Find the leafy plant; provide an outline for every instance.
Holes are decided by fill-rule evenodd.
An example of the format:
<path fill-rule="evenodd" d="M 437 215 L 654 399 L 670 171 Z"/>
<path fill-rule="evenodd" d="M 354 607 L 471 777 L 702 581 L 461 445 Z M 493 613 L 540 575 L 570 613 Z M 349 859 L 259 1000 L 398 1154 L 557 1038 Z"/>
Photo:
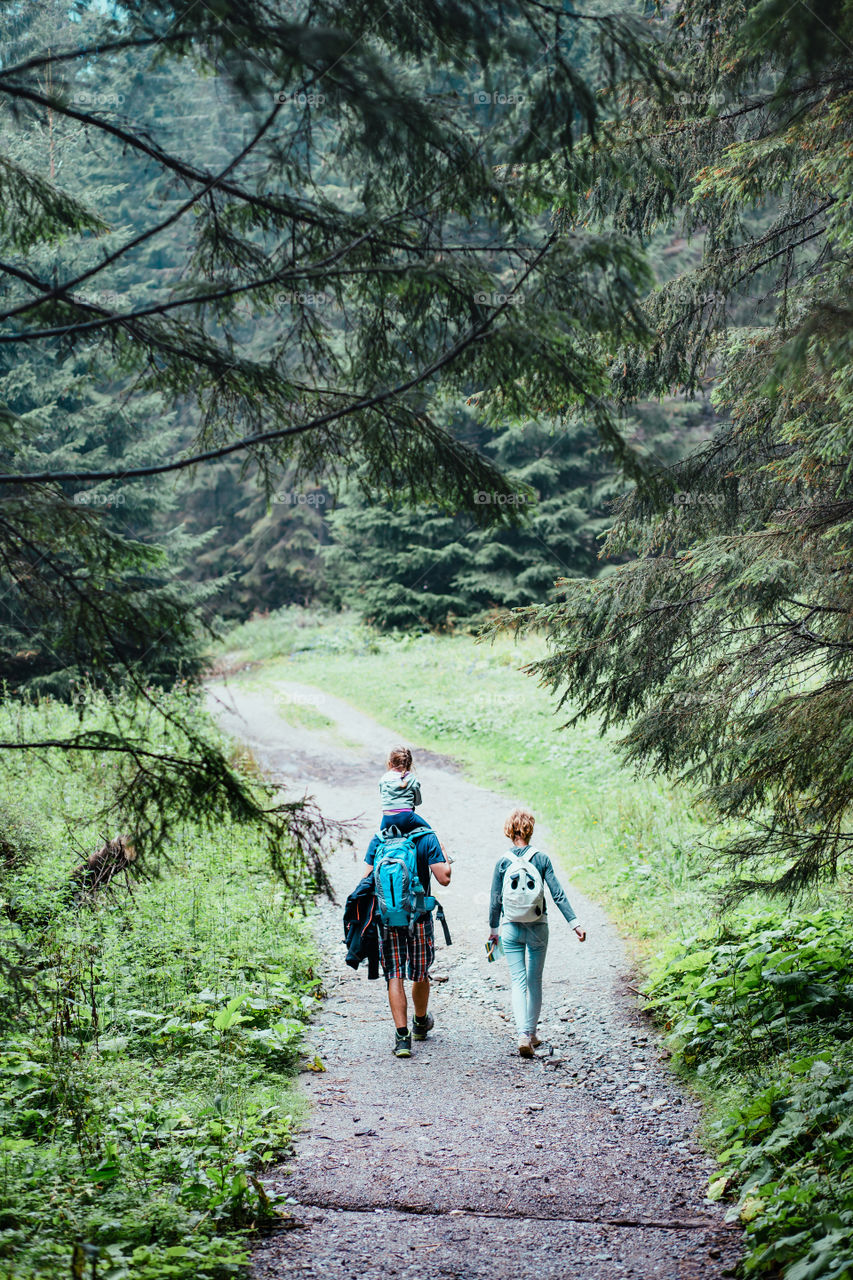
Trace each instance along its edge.
<path fill-rule="evenodd" d="M 663 1022 L 679 1061 L 728 1103 L 711 1128 L 722 1171 L 712 1180 L 710 1195 L 735 1197 L 734 1215 L 744 1223 L 750 1247 L 746 1263 L 747 1274 L 785 1273 L 785 1280 L 840 1280 L 853 1274 L 853 973 L 853 926 L 846 911 L 825 908 L 790 918 L 769 910 L 740 918 L 715 937 L 695 935 L 663 957 L 645 989 L 653 1013 Z"/>
<path fill-rule="evenodd" d="M 57 774 L 48 759 L 28 769 L 6 798 L 17 817 L 7 830 L 29 830 L 26 814 L 39 814 L 38 837 L 26 843 L 26 858 L 0 864 L 0 928 L 33 958 L 38 1000 L 9 1001 L 10 1013 L 0 1034 L 0 1275 L 42 1280 L 61 1274 L 153 1280 L 219 1280 L 245 1270 L 247 1229 L 284 1211 L 264 1190 L 258 1172 L 288 1151 L 298 1102 L 289 1086 L 304 1044 L 306 1023 L 322 992 L 313 971 L 313 952 L 285 887 L 270 873 L 262 851 L 243 828 L 224 824 L 214 832 L 188 823 L 174 826 L 157 878 L 136 882 L 131 891 L 120 878 L 91 900 L 67 893 L 69 837 L 81 851 L 98 846 L 103 835 L 92 816 L 104 773 L 81 761 Z M 52 718 L 74 717 L 73 709 L 50 703 Z"/>

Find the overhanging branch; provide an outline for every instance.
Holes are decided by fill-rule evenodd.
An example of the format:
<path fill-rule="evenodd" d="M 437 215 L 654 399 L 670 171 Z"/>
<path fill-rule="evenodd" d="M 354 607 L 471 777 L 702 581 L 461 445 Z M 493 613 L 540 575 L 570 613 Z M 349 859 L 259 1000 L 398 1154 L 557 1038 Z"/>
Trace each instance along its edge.
<path fill-rule="evenodd" d="M 170 462 L 135 468 L 121 468 L 99 471 L 74 471 L 0 475 L 0 484 L 41 484 L 46 482 L 123 480 L 180 471 L 201 462 L 207 462 L 241 452 L 258 445 L 307 433 L 360 412 L 376 408 L 420 385 L 457 359 L 467 349 L 484 338 L 495 322 L 512 304 L 513 298 L 544 258 L 556 239 L 556 233 L 552 233 L 502 302 L 489 315 L 420 373 L 394 387 L 357 400 L 351 404 L 316 417 L 305 423 L 260 433 Z"/>

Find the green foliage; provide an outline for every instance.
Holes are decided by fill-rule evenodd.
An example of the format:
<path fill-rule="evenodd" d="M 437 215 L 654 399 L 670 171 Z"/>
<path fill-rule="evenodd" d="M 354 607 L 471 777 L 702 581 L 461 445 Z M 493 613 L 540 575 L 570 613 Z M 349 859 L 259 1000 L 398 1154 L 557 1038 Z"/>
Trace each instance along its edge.
<path fill-rule="evenodd" d="M 163 480 L 142 486 L 115 481 L 85 488 L 71 479 L 52 489 L 46 487 L 4 498 L 0 523 L 0 659 L 9 690 L 73 699 L 87 686 L 115 690 L 139 684 L 169 688 L 177 679 L 195 679 L 200 672 L 199 645 L 205 606 L 223 583 L 214 579 L 191 588 L 181 577 L 203 547 L 204 537 L 189 538 L 176 527 L 175 497 Z M 0 348 L 0 401 L 14 418 L 15 430 L 0 434 L 0 470 L 21 464 L 34 469 L 83 471 L 125 456 L 150 461 L 153 455 L 137 444 L 139 427 L 117 403 L 126 389 L 117 384 L 110 396 L 96 391 L 83 360 L 34 352 L 27 361 L 10 361 L 7 349 Z M 176 447 L 176 433 L 157 394 L 136 399 L 135 413 L 162 423 L 158 447 Z"/>
<path fill-rule="evenodd" d="M 575 711 L 623 729 L 626 758 L 644 769 L 704 784 L 706 798 L 727 830 L 719 833 L 733 900 L 765 884 L 788 895 L 845 871 L 853 851 L 850 704 L 853 681 L 849 558 L 853 435 L 850 306 L 851 248 L 853 15 L 849 3 L 830 3 L 783 20 L 779 4 L 691 0 L 662 16 L 661 53 L 673 80 L 673 96 L 639 90 L 633 114 L 613 130 L 608 147 L 584 147 L 569 170 L 562 215 L 567 232 L 598 223 L 646 237 L 677 233 L 696 242 L 696 260 L 651 291 L 643 306 L 654 340 L 612 349 L 612 392 L 627 407 L 653 396 L 711 394 L 722 420 L 711 441 L 668 470 L 648 465 L 641 484 L 623 503 L 605 551 L 636 557 L 604 579 L 566 583 L 558 600 L 505 617 L 503 626 L 541 628 L 551 649 L 532 671 Z"/>
<path fill-rule="evenodd" d="M 706 948 L 698 938 L 690 940 L 696 946 L 668 964 L 665 970 L 645 989 L 653 1007 L 679 1008 L 676 1034 L 683 1059 L 699 1071 L 734 1071 L 789 1049 L 806 1028 L 831 1030 L 842 1040 L 853 1034 L 853 970 L 850 965 L 851 926 L 842 911 L 825 909 L 800 919 L 781 918 L 776 914 L 748 917 L 748 925 L 732 926 Z"/>
<path fill-rule="evenodd" d="M 527 0 L 484 6 L 464 0 L 451 11 L 420 2 L 393 18 L 374 0 L 356 8 L 339 0 L 288 21 L 258 0 L 223 0 L 215 15 L 176 4 L 81 4 L 72 18 L 57 0 L 34 12 L 10 3 L 0 101 L 8 110 L 2 148 L 20 157 L 24 175 L 50 176 L 88 209 L 99 177 L 98 215 L 109 227 L 96 248 L 74 235 L 44 195 L 39 250 L 8 275 L 3 338 L 13 349 L 62 335 L 67 344 L 85 343 L 99 375 L 115 364 L 141 375 L 133 393 L 156 386 L 172 408 L 194 401 L 194 456 L 239 456 L 258 469 L 269 493 L 290 461 L 300 476 L 331 476 L 358 465 L 371 493 L 403 492 L 488 517 L 473 501 L 477 489 L 507 490 L 499 472 L 484 456 L 453 438 L 433 412 L 433 401 L 489 391 L 490 414 L 523 417 L 543 401 L 587 404 L 604 422 L 606 375 L 595 337 L 604 328 L 636 334 L 635 287 L 646 276 L 641 255 L 625 237 L 606 232 L 558 241 L 543 222 L 558 190 L 560 160 L 619 100 L 597 97 L 594 87 L 643 71 L 657 81 L 657 60 L 642 25 L 627 16 L 547 12 Z M 61 235 L 93 265 L 85 274 L 58 253 Z M 82 134 L 98 158 L 78 171 L 69 161 Z M 162 462 L 183 469 L 187 458 Z"/>
<path fill-rule="evenodd" d="M 333 498 L 327 490 L 300 482 L 294 474 L 286 472 L 269 498 L 245 480 L 236 464 L 220 463 L 209 466 L 179 488 L 180 510 L 186 529 L 205 542 L 186 569 L 193 582 L 227 579 L 227 588 L 219 592 L 214 603 L 219 617 L 245 619 L 255 610 L 270 611 L 289 604 L 306 604 L 327 596 L 322 552 L 330 537 L 326 516 Z"/>
<path fill-rule="evenodd" d="M 58 774 L 48 761 L 33 764 L 4 799 L 0 892 L 3 941 L 25 947 L 37 998 L 6 988 L 0 1030 L 0 1188 L 0 1275 L 46 1280 L 84 1263 L 104 1280 L 221 1277 L 245 1273 L 247 1229 L 284 1211 L 269 1199 L 256 1175 L 263 1165 L 287 1154 L 298 1103 L 289 1083 L 303 1045 L 305 1025 L 321 993 L 313 971 L 313 951 L 290 897 L 270 873 L 262 848 L 239 827 L 223 824 L 212 830 L 184 822 L 165 846 L 160 877 L 127 884 L 119 877 L 93 897 L 77 893 L 69 877 L 68 845 L 82 856 L 99 847 L 102 827 L 92 817 L 105 771 L 88 767 L 84 760 Z M 54 703 L 53 719 L 73 714 Z"/>
<path fill-rule="evenodd" d="M 394 16 L 377 0 L 355 7 L 341 0 L 289 17 L 260 0 L 223 0 L 215 8 L 124 0 L 120 4 L 4 1 L 0 48 L 0 147 L 5 214 L 0 219 L 0 499 L 0 561 L 11 585 L 0 619 L 0 648 L 15 683 L 71 697 L 79 683 L 134 691 L 108 730 L 66 738 L 66 750 L 128 754 L 123 823 L 146 855 L 163 833 L 153 813 L 226 813 L 257 823 L 275 846 L 285 839 L 315 865 L 323 824 L 307 805 L 254 805 L 234 770 L 155 689 L 177 676 L 195 680 L 199 605 L 210 588 L 192 590 L 185 577 L 228 576 L 235 591 L 227 612 L 311 597 L 323 529 L 316 512 L 287 519 L 276 493 L 325 493 L 355 470 L 369 495 L 401 494 L 499 524 L 505 509 L 477 503 L 478 491 L 511 492 L 494 461 L 449 431 L 435 406 L 478 397 L 487 421 L 524 420 L 545 401 L 561 413 L 578 404 L 606 430 L 606 369 L 597 335 L 613 326 L 624 339 L 639 332 L 634 300 L 646 273 L 640 252 L 623 236 L 600 232 L 574 240 L 555 237 L 546 222 L 558 188 L 558 153 L 598 126 L 607 105 L 590 86 L 657 66 L 641 25 L 627 18 L 544 12 L 536 0 L 486 6 L 467 0 L 448 10 L 420 0 Z M 176 534 L 161 509 L 156 537 L 114 507 L 134 487 L 136 512 L 152 499 L 158 477 L 192 470 L 193 494 L 182 491 L 196 533 L 221 496 L 225 543 L 203 547 Z M 171 752 L 142 754 L 140 729 L 149 713 L 169 720 Z M 222 463 L 205 488 L 201 463 Z M 251 500 L 240 488 L 250 477 L 263 495 Z"/>
<path fill-rule="evenodd" d="M 200 691 L 187 683 L 154 697 L 150 689 L 141 689 L 141 696 L 106 696 L 96 689 L 80 688 L 72 710 L 52 700 L 9 699 L 0 718 L 0 747 L 7 792 L 12 795 L 28 776 L 30 750 L 38 750 L 58 781 L 74 770 L 99 781 L 92 795 L 92 814 L 104 827 L 123 830 L 139 855 L 154 866 L 169 841 L 179 835 L 184 824 L 212 831 L 220 822 L 253 830 L 266 849 L 270 865 L 296 895 L 303 898 L 328 889 L 322 858 L 330 840 L 343 838 L 339 824 L 326 820 L 311 797 L 283 801 L 276 787 L 265 781 L 247 757 L 236 753 L 202 708 Z"/>
<path fill-rule="evenodd" d="M 657 964 L 645 989 L 653 1012 L 665 1025 L 679 1062 L 726 1101 L 711 1131 L 722 1170 L 711 1182 L 711 1196 L 730 1195 L 738 1202 L 732 1214 L 744 1222 L 749 1243 L 746 1274 L 776 1274 L 781 1267 L 786 1280 L 840 1280 L 853 1274 L 853 1147 L 849 1140 L 853 1094 L 853 933 L 847 910 L 821 908 L 806 915 L 786 916 L 770 911 L 741 917 L 713 936 L 699 934 L 682 942 Z"/>
<path fill-rule="evenodd" d="M 551 592 L 557 577 L 596 572 L 600 537 L 608 522 L 606 508 L 619 488 L 611 464 L 602 453 L 595 429 L 567 423 L 530 423 L 503 426 L 492 438 L 470 422 L 455 427 L 465 439 L 474 439 L 486 454 L 495 458 L 513 490 L 508 496 L 483 489 L 478 495 L 481 506 L 502 506 L 512 520 L 503 528 L 482 528 L 471 518 L 431 508 L 413 508 L 387 503 L 378 506 L 355 493 L 329 517 L 332 542 L 325 552 L 330 588 L 342 602 L 382 629 L 443 626 L 458 619 L 468 619 L 494 607 L 526 604 Z"/>
<path fill-rule="evenodd" d="M 0 741 L 4 787 L 33 750 L 52 750 L 51 765 L 61 773 L 63 752 L 78 766 L 84 752 L 105 769 L 107 784 L 98 811 L 130 836 L 140 856 L 154 859 L 175 823 L 236 820 L 264 833 L 273 863 L 289 878 L 323 880 L 316 857 L 324 824 L 316 810 L 297 801 L 284 803 L 241 773 L 197 715 L 200 637 L 218 580 L 188 583 L 188 569 L 204 554 L 206 535 L 189 536 L 178 526 L 177 497 L 155 471 L 164 454 L 181 454 L 192 420 L 184 398 L 158 379 L 156 356 L 145 376 L 146 357 L 126 359 L 110 339 L 100 344 L 89 323 L 106 308 L 145 308 L 155 294 L 172 291 L 176 265 L 187 258 L 186 228 L 169 219 L 128 253 L 128 241 L 166 194 L 145 169 L 92 145 L 92 132 L 78 116 L 92 115 L 92 129 L 110 128 L 101 110 L 142 95 L 163 114 L 162 82 L 148 83 L 126 50 L 96 71 L 87 55 L 61 63 L 71 72 L 63 86 L 51 78 L 51 54 L 64 39 L 69 48 L 103 34 L 106 13 L 102 5 L 69 6 L 50 0 L 38 6 L 6 5 L 0 53 L 7 78 L 0 93 L 0 150 L 13 158 L 3 170 L 3 184 L 17 183 L 22 204 L 10 195 L 7 206 L 21 215 L 28 210 L 30 234 L 14 236 L 5 217 L 0 356 L 0 470 L 57 475 L 50 483 L 4 488 L 0 524 L 0 654 L 4 674 L 3 698 L 46 694 L 75 703 L 80 718 L 28 714 L 3 722 L 15 731 Z M 34 60 L 37 92 L 58 93 L 56 105 L 10 112 L 5 94 L 11 64 Z M 44 315 L 48 332 L 17 342 L 20 332 L 39 317 L 39 274 L 54 283 L 63 282 Z M 142 484 L 128 481 L 128 473 L 153 469 Z M 93 716 L 87 709 L 98 690 L 107 692 Z M 76 342 L 72 314 L 86 319 Z M 95 211 L 87 220 L 74 212 L 78 204 Z M 113 478 L 93 483 L 84 477 L 106 472 Z M 173 212 L 181 203 L 173 190 L 167 199 Z M 107 260 L 110 280 L 98 278 Z"/>

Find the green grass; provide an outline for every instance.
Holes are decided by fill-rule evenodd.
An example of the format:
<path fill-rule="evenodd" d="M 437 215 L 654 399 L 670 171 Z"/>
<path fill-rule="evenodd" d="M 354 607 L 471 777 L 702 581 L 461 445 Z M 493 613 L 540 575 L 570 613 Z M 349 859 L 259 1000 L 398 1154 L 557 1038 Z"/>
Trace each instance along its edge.
<path fill-rule="evenodd" d="M 155 877 L 134 881 L 132 893 L 120 879 L 93 902 L 76 902 L 68 882 L 73 868 L 107 836 L 92 819 L 108 782 L 110 765 L 101 760 L 48 753 L 6 779 L 0 822 L 4 950 L 22 944 L 36 995 L 18 997 L 6 987 L 0 1028 L 0 1275 L 19 1278 L 95 1275 L 101 1280 L 221 1277 L 244 1272 L 248 1229 L 272 1211 L 255 1176 L 264 1163 L 284 1157 L 302 1104 L 293 1086 L 307 1019 L 318 1005 L 313 946 L 302 918 L 273 877 L 250 833 L 238 827 L 184 828 L 172 841 Z M 59 732 L 74 726 L 71 712 L 53 702 L 2 713 L 4 736 L 21 720 Z"/>

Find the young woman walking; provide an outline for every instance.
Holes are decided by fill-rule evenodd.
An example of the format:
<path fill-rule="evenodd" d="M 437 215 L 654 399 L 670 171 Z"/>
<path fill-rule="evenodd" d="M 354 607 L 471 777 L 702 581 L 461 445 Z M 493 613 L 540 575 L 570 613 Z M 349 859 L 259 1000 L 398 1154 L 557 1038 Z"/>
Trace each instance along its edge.
<path fill-rule="evenodd" d="M 542 1002 L 542 979 L 549 934 L 544 888 L 546 884 L 554 902 L 583 943 L 586 936 L 555 874 L 549 856 L 530 847 L 535 820 L 528 810 L 517 808 L 504 823 L 504 832 L 513 846 L 496 864 L 492 882 L 489 916 L 490 940 L 500 940 L 510 971 L 513 1012 L 518 1035 L 518 1051 L 522 1057 L 531 1058 L 540 1042 L 537 1031 Z"/>

